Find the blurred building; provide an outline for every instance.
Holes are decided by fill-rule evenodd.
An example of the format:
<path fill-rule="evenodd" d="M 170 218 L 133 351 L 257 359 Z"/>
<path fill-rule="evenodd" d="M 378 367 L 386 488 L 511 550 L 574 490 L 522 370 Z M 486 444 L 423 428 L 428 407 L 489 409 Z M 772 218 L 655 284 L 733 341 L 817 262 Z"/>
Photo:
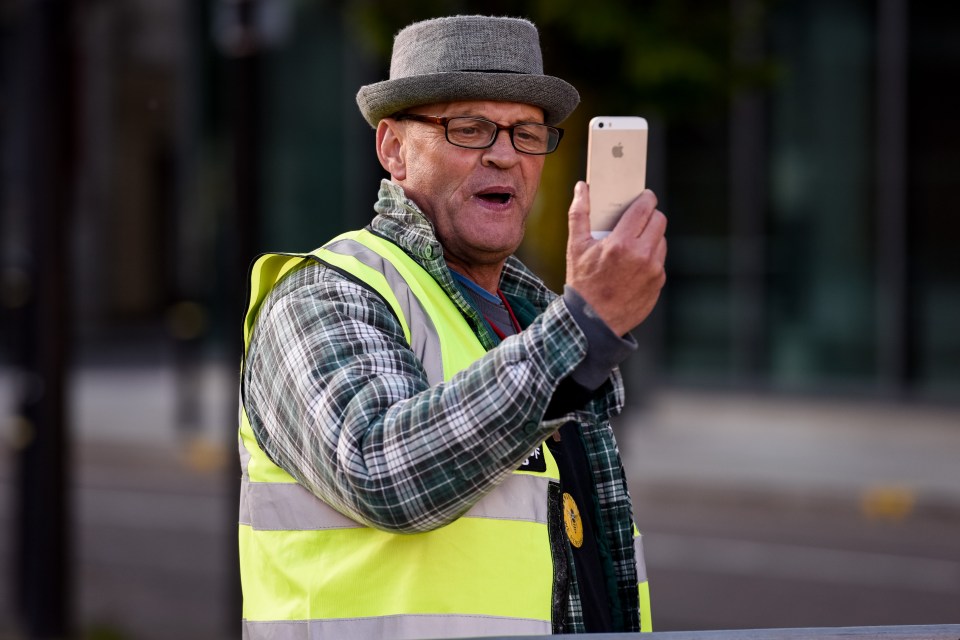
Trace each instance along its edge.
<path fill-rule="evenodd" d="M 352 50 L 340 9 L 323 2 L 291 3 L 283 0 L 200 2 L 43 2 L 71 24 L 73 56 L 60 62 L 74 80 L 70 118 L 77 147 L 73 164 L 73 205 L 68 213 L 73 256 L 70 277 L 76 288 L 74 326 L 81 354 L 132 347 L 137 352 L 155 352 L 150 343 L 164 339 L 167 314 L 184 300 L 195 302 L 225 327 L 225 296 L 243 281 L 236 244 L 247 237 L 256 247 L 279 246 L 303 249 L 352 220 L 343 211 L 361 206 L 350 195 L 376 178 L 357 167 L 365 125 L 356 115 L 351 92 L 363 67 Z M 18 203 L 29 196 L 18 181 L 18 154 L 29 142 L 16 135 L 24 113 L 37 106 L 28 104 L 31 62 L 23 56 L 29 2 L 6 2 L 2 13 L 3 79 L 2 92 L 4 267 L 15 267 L 25 261 L 27 220 L 20 219 Z M 237 209 L 269 212 L 239 229 Z M 257 168 L 236 191 L 238 164 Z M 252 192 L 258 202 L 237 201 Z"/>
<path fill-rule="evenodd" d="M 670 128 L 665 135 L 665 192 L 671 215 L 671 251 L 662 366 L 679 379 L 704 382 L 730 381 L 764 387 L 836 393 L 865 393 L 960 400 L 960 262 L 950 240 L 960 231 L 949 194 L 960 179 L 960 103 L 946 87 L 960 69 L 960 14 L 954 9 L 923 2 L 776 2 L 762 31 L 735 56 L 769 55 L 779 72 L 767 91 L 735 95 L 723 121 Z"/>
<path fill-rule="evenodd" d="M 950 191 L 959 180 L 957 99 L 949 87 L 960 65 L 959 13 L 948 5 L 887 0 L 759 3 L 740 0 L 731 3 L 730 21 L 757 13 L 750 29 L 734 32 L 728 55 L 735 60 L 766 62 L 774 70 L 765 86 L 729 90 L 729 99 L 707 114 L 677 116 L 654 104 L 650 180 L 671 220 L 670 279 L 662 307 L 647 333 L 658 381 L 799 390 L 956 400 L 960 384 L 960 263 L 951 245 L 959 230 Z M 361 10 L 321 1 L 113 2 L 62 3 L 72 11 L 75 57 L 64 61 L 74 78 L 75 184 L 70 216 L 77 329 L 81 355 L 92 340 L 108 349 L 128 338 L 136 344 L 166 339 L 161 321 L 181 300 L 197 301 L 223 331 L 225 295 L 241 278 L 235 248 L 306 250 L 335 232 L 366 220 L 380 173 L 373 158 L 373 137 L 354 107 L 356 87 L 387 72 L 382 50 L 375 52 Z M 30 63 L 16 56 L 24 2 L 5 2 L 2 14 L 2 96 L 4 267 L 23 259 L 18 211 L 17 130 Z M 603 110 L 603 88 L 585 86 L 588 108 Z M 559 162 L 582 167 L 582 153 L 574 145 Z M 236 211 L 245 207 L 255 215 L 240 226 Z M 236 182 L 239 155 L 251 170 Z M 638 22 L 657 17 L 636 11 Z"/>
<path fill-rule="evenodd" d="M 568 193 L 584 172 L 586 120 L 598 113 L 638 113 L 652 123 L 648 182 L 670 219 L 668 281 L 659 309 L 637 333 L 647 357 L 630 362 L 627 383 L 649 387 L 731 389 L 957 405 L 960 398 L 960 223 L 952 192 L 960 182 L 960 95 L 952 87 L 960 72 L 960 11 L 955 4 L 884 0 L 732 0 L 728 3 L 608 0 L 588 3 L 296 0 L 0 0 L 0 390 L 0 419 L 14 413 L 25 384 L 8 384 L 23 359 L 21 311 L 30 297 L 34 269 L 42 260 L 29 239 L 40 223 L 29 214 L 31 200 L 54 190 L 65 204 L 58 217 L 69 242 L 56 263 L 69 291 L 69 370 L 147 368 L 173 371 L 177 407 L 162 416 L 170 432 L 206 431 L 225 442 L 231 438 L 245 264 L 259 250 L 304 251 L 369 219 L 381 170 L 375 159 L 373 134 L 353 102 L 358 86 L 386 77 L 391 33 L 410 20 L 446 13 L 526 14 L 541 26 L 548 72 L 575 79 L 585 103 L 570 121 L 561 151 L 550 159 L 524 257 L 560 285 Z M 54 110 L 68 136 L 62 171 L 40 186 L 24 178 L 38 130 L 29 116 L 47 108 L 38 92 L 38 15 L 64 27 L 69 50 L 57 53 L 65 96 Z M 201 416 L 201 369 L 211 362 L 226 372 L 223 410 Z M 152 444 L 154 435 L 121 424 L 97 430 L 98 435 L 128 431 Z M 636 60 L 627 39 L 655 38 Z M 6 612 L 0 596 L 0 635 Z M 632 89 L 616 79 L 630 74 Z"/>

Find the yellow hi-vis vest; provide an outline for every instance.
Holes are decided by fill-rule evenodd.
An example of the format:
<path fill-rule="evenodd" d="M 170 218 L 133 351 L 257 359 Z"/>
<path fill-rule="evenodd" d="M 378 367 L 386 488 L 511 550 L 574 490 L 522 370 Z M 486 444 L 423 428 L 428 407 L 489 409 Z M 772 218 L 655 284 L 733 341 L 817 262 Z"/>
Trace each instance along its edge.
<path fill-rule="evenodd" d="M 553 616 L 564 614 L 566 586 L 566 571 L 554 571 L 554 561 L 566 563 L 560 513 L 561 506 L 558 467 L 545 445 L 539 449 L 546 460 L 546 472 L 517 471 L 458 520 L 440 529 L 420 534 L 396 534 L 367 527 L 349 519 L 307 491 L 268 458 L 258 444 L 246 414 L 241 405 L 240 446 L 242 473 L 239 535 L 244 637 L 290 640 L 449 637 L 551 633 Z M 432 277 L 395 245 L 365 231 L 346 233 L 309 255 L 264 254 L 252 266 L 250 302 L 244 327 L 245 349 L 249 346 L 260 305 L 274 285 L 287 274 L 311 260 L 319 260 L 366 283 L 388 303 L 401 324 L 407 341 L 423 364 L 431 385 L 443 382 L 481 357 L 485 350 L 460 312 Z M 641 573 L 641 609 L 647 578 Z"/>

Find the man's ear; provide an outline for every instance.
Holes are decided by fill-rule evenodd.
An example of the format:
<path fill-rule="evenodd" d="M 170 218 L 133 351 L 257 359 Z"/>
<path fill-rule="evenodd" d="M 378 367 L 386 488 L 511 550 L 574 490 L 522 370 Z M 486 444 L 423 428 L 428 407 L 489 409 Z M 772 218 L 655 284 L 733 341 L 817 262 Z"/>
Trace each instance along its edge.
<path fill-rule="evenodd" d="M 397 121 L 388 118 L 380 121 L 377 128 L 377 154 L 382 167 L 396 180 L 402 180 L 406 177 L 405 154 L 402 126 Z"/>

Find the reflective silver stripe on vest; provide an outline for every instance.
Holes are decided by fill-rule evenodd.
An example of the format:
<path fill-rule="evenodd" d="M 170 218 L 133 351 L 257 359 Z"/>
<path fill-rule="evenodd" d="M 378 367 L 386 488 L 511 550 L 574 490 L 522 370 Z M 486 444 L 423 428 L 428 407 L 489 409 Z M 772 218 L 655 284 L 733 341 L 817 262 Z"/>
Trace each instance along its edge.
<path fill-rule="evenodd" d="M 427 374 L 428 381 L 431 386 L 444 382 L 443 364 L 438 333 L 432 320 L 411 290 L 408 283 L 389 260 L 355 240 L 343 239 L 323 247 L 335 253 L 356 258 L 360 262 L 382 274 L 393 292 L 401 308 L 410 332 L 410 347 L 421 362 Z"/>
<path fill-rule="evenodd" d="M 643 547 L 642 534 L 638 534 L 634 539 L 635 563 L 636 564 L 638 583 L 643 583 L 648 581 L 646 570 L 644 551 Z"/>
<path fill-rule="evenodd" d="M 299 484 L 291 483 L 271 483 L 251 482 L 245 478 L 241 481 L 240 524 L 251 526 L 255 530 L 316 530 L 358 528 L 364 526 L 345 516 L 314 496 Z M 527 521 L 546 524 L 548 507 L 545 499 L 549 478 L 523 474 L 513 474 L 494 491 L 483 498 L 463 517 Z"/>
<path fill-rule="evenodd" d="M 238 436 L 238 445 L 241 471 L 243 480 L 248 479 L 248 468 L 251 457 L 251 455 L 244 444 L 242 437 Z M 240 404 L 240 409 L 238 413 L 240 414 L 239 422 L 242 424 L 244 410 L 241 397 Z"/>
<path fill-rule="evenodd" d="M 458 638 L 485 636 L 545 635 L 551 634 L 550 622 L 535 620 L 477 615 L 408 615 L 362 618 L 330 619 L 301 621 L 271 621 L 265 622 L 243 621 L 243 640 L 269 639 L 274 640 L 399 640 L 421 638 Z"/>

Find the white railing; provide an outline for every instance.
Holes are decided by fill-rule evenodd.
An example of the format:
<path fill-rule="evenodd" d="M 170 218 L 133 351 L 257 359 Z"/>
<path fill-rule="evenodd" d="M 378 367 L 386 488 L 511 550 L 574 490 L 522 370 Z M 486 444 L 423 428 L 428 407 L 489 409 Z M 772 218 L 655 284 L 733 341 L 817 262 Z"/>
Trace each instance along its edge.
<path fill-rule="evenodd" d="M 855 639 L 906 640 L 960 640 L 960 624 L 943 624 L 937 625 L 801 628 L 728 630 L 714 631 L 681 631 L 645 633 L 619 633 L 590 635 L 591 640 L 848 640 Z M 522 638 L 504 637 L 496 640 L 552 640 L 558 638 L 583 638 L 583 636 L 526 636 Z M 958 602 L 958 619 L 960 619 L 960 602 Z"/>

